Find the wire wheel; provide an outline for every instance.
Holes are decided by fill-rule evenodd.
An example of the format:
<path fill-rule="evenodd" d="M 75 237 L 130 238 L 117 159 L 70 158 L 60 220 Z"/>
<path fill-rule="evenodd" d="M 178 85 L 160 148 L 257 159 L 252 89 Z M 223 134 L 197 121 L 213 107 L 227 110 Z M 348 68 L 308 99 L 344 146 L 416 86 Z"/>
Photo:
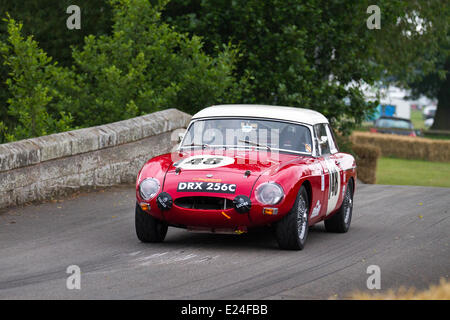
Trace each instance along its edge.
<path fill-rule="evenodd" d="M 302 195 L 299 200 L 297 211 L 297 220 L 298 234 L 300 239 L 302 240 L 305 238 L 306 230 L 308 227 L 308 223 L 307 219 L 308 211 L 307 207 L 306 202 Z"/>

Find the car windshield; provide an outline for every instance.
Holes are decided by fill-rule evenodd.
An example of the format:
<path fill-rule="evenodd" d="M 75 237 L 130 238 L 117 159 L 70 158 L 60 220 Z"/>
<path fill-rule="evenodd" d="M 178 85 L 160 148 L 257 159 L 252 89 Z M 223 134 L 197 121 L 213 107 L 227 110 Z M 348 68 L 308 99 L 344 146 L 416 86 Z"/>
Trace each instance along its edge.
<path fill-rule="evenodd" d="M 274 120 L 263 120 L 247 118 L 228 118 L 226 119 L 210 119 L 194 121 L 189 127 L 184 138 L 181 148 L 196 147 L 251 147 L 282 151 L 312 154 L 312 141 L 309 128 L 303 125 L 295 124 Z"/>
<path fill-rule="evenodd" d="M 376 121 L 376 127 L 385 128 L 393 128 L 408 129 L 412 129 L 412 125 L 409 121 L 400 119 L 381 118 Z"/>

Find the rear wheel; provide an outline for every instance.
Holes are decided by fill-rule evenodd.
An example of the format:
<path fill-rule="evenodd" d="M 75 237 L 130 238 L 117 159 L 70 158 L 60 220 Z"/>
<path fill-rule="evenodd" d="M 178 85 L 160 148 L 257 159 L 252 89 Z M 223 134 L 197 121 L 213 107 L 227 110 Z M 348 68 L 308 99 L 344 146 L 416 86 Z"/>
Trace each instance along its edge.
<path fill-rule="evenodd" d="M 310 205 L 309 202 L 308 194 L 305 187 L 301 186 L 295 202 L 289 213 L 275 225 L 275 230 L 276 238 L 280 248 L 292 250 L 302 250 L 304 247 L 308 233 L 308 217 Z"/>
<path fill-rule="evenodd" d="M 153 217 L 149 214 L 143 211 L 138 204 L 136 204 L 135 215 L 135 223 L 136 233 L 139 240 L 146 243 L 149 242 L 160 242 L 164 241 L 168 228 L 167 224 Z"/>
<path fill-rule="evenodd" d="M 342 205 L 336 213 L 328 219 L 324 220 L 326 232 L 346 233 L 349 230 L 352 216 L 353 202 L 353 186 L 350 180 L 347 186 Z"/>

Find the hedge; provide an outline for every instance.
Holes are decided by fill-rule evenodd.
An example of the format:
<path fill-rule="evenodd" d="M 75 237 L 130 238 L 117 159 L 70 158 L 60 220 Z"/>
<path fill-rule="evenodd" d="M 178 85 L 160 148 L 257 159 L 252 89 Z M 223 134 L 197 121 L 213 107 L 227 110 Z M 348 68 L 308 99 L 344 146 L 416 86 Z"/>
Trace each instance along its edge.
<path fill-rule="evenodd" d="M 350 139 L 351 139 L 352 143 L 374 146 L 379 148 L 383 156 L 388 156 L 407 159 L 413 159 L 444 162 L 450 162 L 450 140 L 436 140 L 418 137 L 413 137 L 397 135 L 363 132 L 358 132 L 354 131 Z"/>
<path fill-rule="evenodd" d="M 358 179 L 365 183 L 374 184 L 376 183 L 376 173 L 377 161 L 380 156 L 381 152 L 379 148 L 375 146 L 364 144 L 354 144 L 352 147 L 353 151 L 356 155 L 357 171 Z"/>

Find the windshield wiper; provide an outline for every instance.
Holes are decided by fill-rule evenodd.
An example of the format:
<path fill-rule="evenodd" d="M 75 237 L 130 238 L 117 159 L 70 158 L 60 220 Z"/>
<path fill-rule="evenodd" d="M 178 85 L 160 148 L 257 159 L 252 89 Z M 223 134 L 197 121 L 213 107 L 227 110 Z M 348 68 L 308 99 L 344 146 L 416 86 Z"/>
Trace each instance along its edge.
<path fill-rule="evenodd" d="M 239 142 L 241 142 L 252 145 L 260 147 L 264 147 L 267 148 L 270 152 L 271 150 L 271 148 L 267 145 L 262 144 L 258 143 L 252 141 L 239 139 Z"/>
<path fill-rule="evenodd" d="M 198 144 L 192 143 L 186 146 L 181 146 L 184 147 L 202 147 L 200 148 L 204 149 L 208 147 L 210 146 L 207 144 Z"/>

